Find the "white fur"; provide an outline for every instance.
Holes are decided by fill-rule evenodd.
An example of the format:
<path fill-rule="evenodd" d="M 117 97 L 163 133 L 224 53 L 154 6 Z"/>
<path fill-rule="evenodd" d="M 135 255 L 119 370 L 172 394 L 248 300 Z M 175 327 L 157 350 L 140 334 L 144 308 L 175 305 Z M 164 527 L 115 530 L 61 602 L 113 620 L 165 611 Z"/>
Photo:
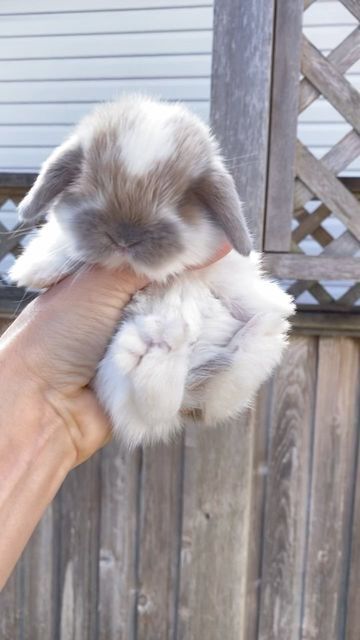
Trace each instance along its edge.
<path fill-rule="evenodd" d="M 50 215 L 47 223 L 38 231 L 30 242 L 23 254 L 17 259 L 10 269 L 9 274 L 10 279 L 15 282 L 20 286 L 25 286 L 35 288 L 41 288 L 46 287 L 60 280 L 65 276 L 73 271 L 78 264 L 76 259 L 74 259 L 74 251 L 72 245 L 71 238 L 67 237 L 65 233 L 54 216 Z"/>
<path fill-rule="evenodd" d="M 115 431 L 130 447 L 159 440 L 167 440 L 182 427 L 180 409 L 201 408 L 206 425 L 216 425 L 237 414 L 249 405 L 259 387 L 279 362 L 286 342 L 286 336 L 289 326 L 286 318 L 294 312 L 291 300 L 278 286 L 262 276 L 257 255 L 253 253 L 248 259 L 233 252 L 208 269 L 184 274 L 169 288 L 152 285 L 144 292 L 139 294 L 130 306 L 135 318 L 125 321 L 114 338 L 99 368 L 94 386 L 111 417 Z M 232 366 L 209 380 L 200 391 L 186 389 L 186 378 L 190 370 L 214 358 L 221 352 L 235 354 Z"/>
<path fill-rule="evenodd" d="M 169 111 L 166 106 L 155 102 L 147 104 L 145 109 L 143 103 L 136 115 L 137 120 L 136 126 L 130 127 L 121 140 L 121 156 L 127 171 L 131 175 L 136 176 L 143 175 L 149 172 L 157 163 L 166 161 L 171 155 L 175 148 L 175 131 L 173 117 L 169 117 Z"/>
<path fill-rule="evenodd" d="M 130 447 L 161 440 L 166 441 L 182 428 L 181 409 L 201 409 L 205 425 L 216 425 L 239 413 L 249 405 L 259 387 L 279 362 L 285 345 L 289 326 L 287 319 L 294 309 L 291 299 L 277 285 L 262 275 L 259 255 L 253 252 L 249 257 L 243 257 L 233 251 L 220 261 L 205 269 L 181 273 L 171 285 L 154 284 L 136 295 L 128 307 L 131 316 L 120 327 L 99 367 L 95 382 L 96 392 L 111 418 L 115 433 Z M 74 269 L 75 260 L 70 260 L 68 256 L 73 254 L 69 238 L 65 237 L 54 217 L 48 221 L 12 268 L 10 276 L 20 284 L 40 287 L 48 285 Z M 218 372 L 201 387 L 193 390 L 186 385 L 188 373 L 222 354 L 231 354 L 233 358 L 230 368 Z"/>
<path fill-rule="evenodd" d="M 222 239 L 221 225 L 213 224 L 201 201 L 191 206 L 199 209 L 189 224 L 170 201 L 162 202 L 156 212 L 158 220 L 165 219 L 175 225 L 183 248 L 155 266 L 137 262 L 134 254 L 115 251 L 100 262 L 107 267 L 121 266 L 126 260 L 136 272 L 143 273 L 156 282 L 135 296 L 98 369 L 94 384 L 98 396 L 111 418 L 115 434 L 122 438 L 129 447 L 161 440 L 165 441 L 182 428 L 182 411 L 200 410 L 205 425 L 216 425 L 237 414 L 250 404 L 258 388 L 279 362 L 285 345 L 289 325 L 287 319 L 294 311 L 291 298 L 261 273 L 260 255 L 253 252 L 247 258 L 233 251 L 220 261 L 205 269 L 189 271 L 188 267 L 204 264 L 214 254 Z M 159 104 L 147 99 L 132 96 L 116 104 L 106 105 L 83 121 L 75 132 L 85 156 L 97 134 L 108 136 L 115 145 L 100 147 L 109 165 L 101 163 L 101 171 L 113 173 L 119 159 L 131 177 L 142 175 L 166 162 L 177 148 L 175 159 L 190 184 L 195 176 L 202 176 L 210 166 L 222 168 L 217 146 L 202 123 L 189 124 L 194 118 L 180 106 Z M 86 248 L 79 249 L 72 237 L 68 218 L 74 213 L 61 202 L 53 201 L 48 220 L 10 270 L 10 277 L 20 285 L 41 288 L 55 282 L 87 261 Z M 188 133 L 176 147 L 176 137 L 182 130 Z M 91 197 L 101 199 L 101 188 Z M 29 204 L 34 194 L 33 190 L 24 203 Z M 38 183 L 45 179 L 42 171 Z M 86 183 L 86 161 L 83 179 Z"/>

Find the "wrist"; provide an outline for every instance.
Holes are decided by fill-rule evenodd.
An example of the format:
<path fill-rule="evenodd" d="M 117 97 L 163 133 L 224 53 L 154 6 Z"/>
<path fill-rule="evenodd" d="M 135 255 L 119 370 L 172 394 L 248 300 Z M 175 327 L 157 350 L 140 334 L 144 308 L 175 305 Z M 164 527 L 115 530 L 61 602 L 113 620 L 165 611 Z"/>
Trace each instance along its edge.
<path fill-rule="evenodd" d="M 5 466 L 10 470 L 16 466 L 25 468 L 40 456 L 44 456 L 47 451 L 53 460 L 57 459 L 58 468 L 70 470 L 76 458 L 76 451 L 73 443 L 68 433 L 63 419 L 48 399 L 49 392 L 44 383 L 40 380 L 31 375 L 15 350 L 11 347 L 0 352 L 0 366 L 2 373 L 2 391 L 0 401 L 0 437 L 3 443 L 10 445 L 3 449 L 9 452 L 8 462 Z"/>

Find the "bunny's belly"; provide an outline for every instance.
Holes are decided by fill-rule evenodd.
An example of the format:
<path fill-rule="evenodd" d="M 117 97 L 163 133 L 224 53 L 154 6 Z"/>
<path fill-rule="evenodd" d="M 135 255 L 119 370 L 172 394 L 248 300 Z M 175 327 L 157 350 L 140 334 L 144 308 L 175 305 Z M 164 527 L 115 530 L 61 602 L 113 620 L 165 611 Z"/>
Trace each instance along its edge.
<path fill-rule="evenodd" d="M 220 298 L 212 292 L 208 285 L 195 278 L 186 276 L 179 278 L 168 287 L 164 286 L 152 285 L 145 291 L 137 294 L 132 303 L 128 306 L 125 321 L 142 317 L 152 317 L 161 319 L 164 334 L 172 323 L 178 323 L 180 332 L 183 324 L 187 342 L 187 363 L 188 373 L 185 384 L 183 408 L 187 410 L 200 409 L 204 387 L 208 381 L 231 365 L 231 348 L 230 343 L 234 336 L 245 323 L 241 317 L 236 317 Z"/>

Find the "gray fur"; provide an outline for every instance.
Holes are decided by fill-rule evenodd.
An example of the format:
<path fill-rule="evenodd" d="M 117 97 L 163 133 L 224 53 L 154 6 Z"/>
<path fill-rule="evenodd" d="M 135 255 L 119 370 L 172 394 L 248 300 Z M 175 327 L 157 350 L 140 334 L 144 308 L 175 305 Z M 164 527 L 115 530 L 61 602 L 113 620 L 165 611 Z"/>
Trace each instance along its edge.
<path fill-rule="evenodd" d="M 35 221 L 43 216 L 46 210 L 57 196 L 70 186 L 80 173 L 83 156 L 82 148 L 77 144 L 69 146 L 65 145 L 63 150 L 57 150 L 44 166 L 30 192 L 22 202 L 19 208 L 19 213 L 22 219 L 26 221 Z"/>
<path fill-rule="evenodd" d="M 141 267 L 163 265 L 184 253 L 196 226 L 206 215 L 209 222 L 208 227 L 217 228 L 224 231 L 238 252 L 247 255 L 251 250 L 251 241 L 232 178 L 226 170 L 219 155 L 217 145 L 206 126 L 192 114 L 178 105 L 164 105 L 166 122 L 161 132 L 163 145 L 168 138 L 173 144 L 172 152 L 163 156 L 154 154 L 155 160 L 143 174 L 131 171 L 127 164 L 129 149 L 125 141 L 135 135 L 135 152 L 141 165 L 142 155 L 147 152 L 146 143 L 138 133 L 144 126 L 144 114 L 162 104 L 143 97 L 129 96 L 116 103 L 101 106 L 81 123 L 69 140 L 52 154 L 45 164 L 35 184 L 20 206 L 20 213 L 25 220 L 35 220 L 51 208 L 60 223 L 69 233 L 81 259 L 88 263 L 99 262 L 110 264 L 114 256 L 130 257 Z M 203 241 L 202 237 L 194 238 L 194 243 Z"/>
<path fill-rule="evenodd" d="M 212 169 L 200 178 L 195 187 L 195 192 L 200 201 L 204 204 L 208 212 L 213 220 L 220 225 L 235 249 L 242 255 L 249 255 L 252 249 L 252 242 L 233 179 L 223 166 L 215 169 Z"/>

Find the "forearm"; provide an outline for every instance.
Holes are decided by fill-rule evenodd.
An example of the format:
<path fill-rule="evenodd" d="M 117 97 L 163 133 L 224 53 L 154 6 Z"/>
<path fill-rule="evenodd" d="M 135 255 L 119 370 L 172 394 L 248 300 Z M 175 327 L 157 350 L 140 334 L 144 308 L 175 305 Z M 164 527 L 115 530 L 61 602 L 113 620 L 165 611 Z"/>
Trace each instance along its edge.
<path fill-rule="evenodd" d="M 0 588 L 3 586 L 43 513 L 61 485 L 65 477 L 76 461 L 76 450 L 62 419 L 52 405 L 44 401 L 41 390 L 30 380 L 19 374 L 7 360 L 8 356 L 1 361 L 0 440 L 0 520 L 1 524 L 0 543 Z"/>

